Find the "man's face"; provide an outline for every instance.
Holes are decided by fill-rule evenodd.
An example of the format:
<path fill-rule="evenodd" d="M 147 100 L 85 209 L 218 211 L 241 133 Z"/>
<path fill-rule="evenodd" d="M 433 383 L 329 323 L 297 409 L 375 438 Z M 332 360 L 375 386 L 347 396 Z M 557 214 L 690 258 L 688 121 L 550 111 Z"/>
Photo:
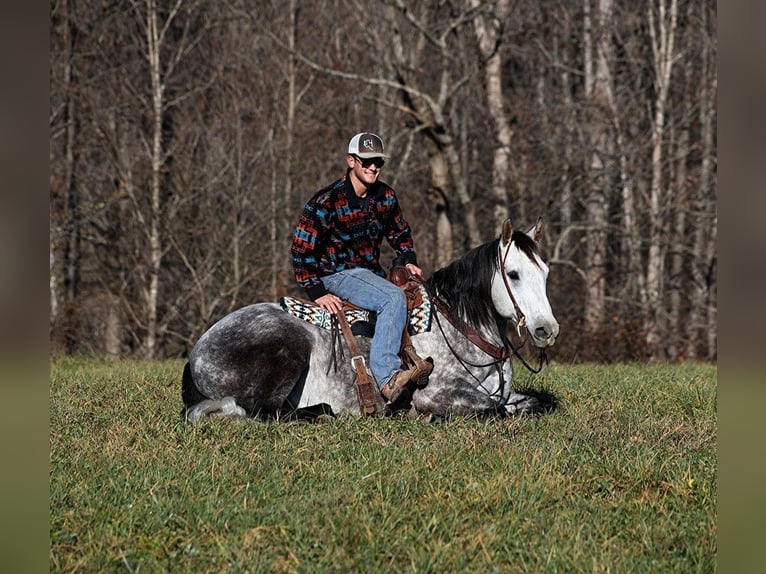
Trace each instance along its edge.
<path fill-rule="evenodd" d="M 348 166 L 352 169 L 352 173 L 358 180 L 367 185 L 373 184 L 378 178 L 381 170 L 385 162 L 383 158 L 379 157 L 364 159 L 354 155 L 348 155 Z"/>

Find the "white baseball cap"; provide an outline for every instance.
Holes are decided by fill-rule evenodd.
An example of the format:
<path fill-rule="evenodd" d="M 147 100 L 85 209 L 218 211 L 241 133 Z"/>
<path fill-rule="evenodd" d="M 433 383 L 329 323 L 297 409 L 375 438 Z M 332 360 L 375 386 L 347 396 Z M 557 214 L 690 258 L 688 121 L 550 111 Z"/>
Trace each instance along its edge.
<path fill-rule="evenodd" d="M 384 146 L 382 138 L 375 134 L 367 132 L 357 133 L 350 141 L 348 148 L 348 154 L 357 156 L 364 159 L 379 157 L 388 158 L 389 156 L 384 153 Z"/>

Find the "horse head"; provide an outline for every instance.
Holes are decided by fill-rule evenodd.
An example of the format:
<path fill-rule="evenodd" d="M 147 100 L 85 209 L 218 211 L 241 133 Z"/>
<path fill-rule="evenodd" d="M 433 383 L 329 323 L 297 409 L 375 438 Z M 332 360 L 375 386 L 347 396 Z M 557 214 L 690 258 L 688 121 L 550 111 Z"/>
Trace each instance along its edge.
<path fill-rule="evenodd" d="M 538 242 L 541 236 L 542 224 L 539 220 L 535 226 L 527 232 L 514 231 L 510 220 L 505 220 L 497 249 L 497 268 L 492 280 L 491 292 L 494 307 L 503 318 L 510 320 L 519 331 L 525 327 L 535 345 L 540 348 L 552 347 L 559 332 L 559 324 L 554 316 L 547 296 L 546 285 L 549 269 L 541 257 Z"/>

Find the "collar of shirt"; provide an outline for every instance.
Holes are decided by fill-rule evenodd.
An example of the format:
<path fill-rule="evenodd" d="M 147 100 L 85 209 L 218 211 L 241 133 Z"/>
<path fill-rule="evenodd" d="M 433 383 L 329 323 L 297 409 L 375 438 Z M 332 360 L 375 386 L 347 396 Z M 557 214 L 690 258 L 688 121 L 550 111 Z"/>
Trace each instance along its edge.
<path fill-rule="evenodd" d="M 348 196 L 349 204 L 353 207 L 358 208 L 366 211 L 373 199 L 377 195 L 380 188 L 379 182 L 377 182 L 368 188 L 368 192 L 364 198 L 358 196 L 355 191 L 349 177 L 346 177 L 344 184 L 344 190 Z"/>

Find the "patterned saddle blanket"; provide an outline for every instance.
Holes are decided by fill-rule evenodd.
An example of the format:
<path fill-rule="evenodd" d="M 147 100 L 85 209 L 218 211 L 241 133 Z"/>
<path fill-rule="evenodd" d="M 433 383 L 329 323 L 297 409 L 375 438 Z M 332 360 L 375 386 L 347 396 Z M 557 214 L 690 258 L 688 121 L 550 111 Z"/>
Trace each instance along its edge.
<path fill-rule="evenodd" d="M 411 283 L 405 288 L 408 304 L 408 331 L 411 336 L 431 330 L 432 314 L 431 300 L 423 284 Z M 280 305 L 284 311 L 311 324 L 327 330 L 333 330 L 332 313 L 323 309 L 311 301 L 295 297 L 285 296 L 279 299 Z M 376 319 L 376 312 L 358 308 L 344 310 L 347 319 L 353 334 L 369 337 L 374 333 L 374 326 Z"/>

